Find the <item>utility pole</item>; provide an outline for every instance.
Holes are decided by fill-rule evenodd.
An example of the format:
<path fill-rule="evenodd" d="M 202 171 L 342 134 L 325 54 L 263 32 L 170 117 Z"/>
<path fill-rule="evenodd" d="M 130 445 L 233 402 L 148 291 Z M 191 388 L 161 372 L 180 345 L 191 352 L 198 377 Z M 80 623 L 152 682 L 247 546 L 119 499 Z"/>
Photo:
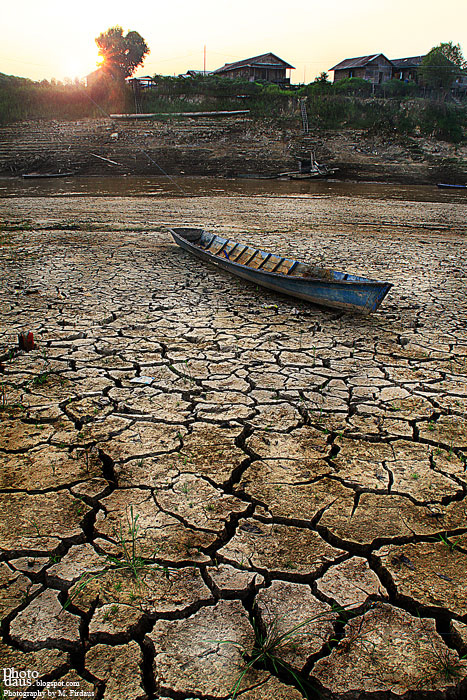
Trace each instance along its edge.
<path fill-rule="evenodd" d="M 204 77 L 206 74 L 206 45 L 204 45 L 204 67 L 203 72 L 204 70 Z"/>

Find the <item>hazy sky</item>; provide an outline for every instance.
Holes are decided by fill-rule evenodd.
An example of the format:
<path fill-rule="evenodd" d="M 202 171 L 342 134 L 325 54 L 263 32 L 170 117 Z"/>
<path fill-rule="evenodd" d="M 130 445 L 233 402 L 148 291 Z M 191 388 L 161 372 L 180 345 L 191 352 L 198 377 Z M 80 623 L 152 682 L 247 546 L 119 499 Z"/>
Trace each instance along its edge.
<path fill-rule="evenodd" d="M 10 0 L 4 3 L 1 15 L 2 37 L 0 48 L 0 72 L 39 80 L 45 78 L 83 77 L 96 68 L 97 50 L 94 38 L 113 25 L 140 32 L 152 51 L 135 75 L 178 74 L 189 69 L 203 69 L 203 50 L 206 45 L 206 69 L 212 70 L 230 62 L 271 51 L 293 65 L 292 82 L 309 82 L 344 58 L 382 52 L 390 59 L 420 55 L 441 42 L 459 43 L 467 56 L 467 0 L 448 0 L 445 4 L 432 0 L 361 0 L 354 2 L 339 0 L 324 4 L 315 0 L 280 2 L 276 0 L 200 0 L 174 0 L 162 3 L 141 1 L 133 3 L 121 0 L 82 0 L 72 3 L 65 0 Z"/>

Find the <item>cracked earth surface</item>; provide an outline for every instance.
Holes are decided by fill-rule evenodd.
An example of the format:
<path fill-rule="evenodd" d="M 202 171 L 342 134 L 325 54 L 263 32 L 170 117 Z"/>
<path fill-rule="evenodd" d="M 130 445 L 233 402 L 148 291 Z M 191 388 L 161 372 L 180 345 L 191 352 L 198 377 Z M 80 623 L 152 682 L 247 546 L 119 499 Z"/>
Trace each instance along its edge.
<path fill-rule="evenodd" d="M 334 698 L 339 700 L 409 698 L 465 698 L 467 669 L 467 521 L 466 470 L 467 346 L 465 278 L 465 211 L 463 205 L 338 198 L 207 197 L 203 198 L 17 198 L 0 202 L 5 225 L 1 246 L 2 292 L 0 431 L 0 575 L 2 630 L 0 666 L 38 672 L 37 682 L 100 700 L 226 700 L 236 685 L 243 700 Z M 218 233 L 267 248 L 396 284 L 378 312 L 369 318 L 337 313 L 271 294 L 203 265 L 173 245 L 164 225 L 211 223 Z M 240 648 L 251 658 L 257 629 L 285 634 L 300 626 L 275 652 L 279 662 L 245 670 Z M 32 330 L 37 347 L 29 352 L 17 352 L 17 334 Z"/>

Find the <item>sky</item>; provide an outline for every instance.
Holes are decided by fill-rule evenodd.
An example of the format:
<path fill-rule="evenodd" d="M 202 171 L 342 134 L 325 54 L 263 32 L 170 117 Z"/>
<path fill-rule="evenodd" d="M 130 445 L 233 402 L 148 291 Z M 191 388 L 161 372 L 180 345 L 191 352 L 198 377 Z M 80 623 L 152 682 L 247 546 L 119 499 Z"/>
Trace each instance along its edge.
<path fill-rule="evenodd" d="M 467 57 L 467 0 L 448 0 L 445 6 L 434 0 L 360 0 L 356 2 L 337 0 L 325 4 L 316 0 L 238 0 L 234 2 L 225 0 L 173 0 L 164 3 L 141 0 L 134 5 L 126 0 L 80 0 L 72 3 L 61 0 L 12 0 L 4 3 L 1 16 L 0 73 L 25 77 L 34 80 L 49 79 L 82 78 L 95 69 L 98 56 L 94 38 L 111 26 L 120 25 L 124 31 L 138 31 L 152 50 L 134 75 L 177 75 L 191 69 L 204 69 L 204 47 L 206 47 L 206 70 L 213 70 L 227 63 L 269 52 L 274 53 L 295 67 L 291 74 L 292 83 L 307 83 L 345 58 L 382 53 L 389 59 L 421 55 L 442 42 L 458 43 Z"/>

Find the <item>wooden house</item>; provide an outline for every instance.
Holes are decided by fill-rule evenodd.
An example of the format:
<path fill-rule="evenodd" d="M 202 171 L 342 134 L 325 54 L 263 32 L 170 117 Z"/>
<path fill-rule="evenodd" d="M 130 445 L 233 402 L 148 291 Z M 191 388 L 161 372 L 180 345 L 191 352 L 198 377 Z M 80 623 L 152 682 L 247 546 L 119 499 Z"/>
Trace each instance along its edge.
<path fill-rule="evenodd" d="M 422 56 L 394 59 L 390 59 L 393 67 L 392 77 L 406 82 L 411 81 L 418 82 L 418 70 L 424 57 L 422 54 Z"/>
<path fill-rule="evenodd" d="M 467 74 L 460 71 L 458 75 L 455 79 L 453 84 L 452 89 L 453 94 L 457 97 L 465 97 L 467 94 Z"/>
<path fill-rule="evenodd" d="M 271 52 L 225 65 L 217 70 L 213 71 L 213 75 L 232 79 L 239 78 L 253 82 L 257 80 L 264 81 L 281 85 L 286 85 L 290 84 L 290 79 L 286 77 L 286 71 L 294 69 L 294 67 Z"/>
<path fill-rule="evenodd" d="M 127 84 L 135 90 L 142 90 L 150 88 L 155 87 L 155 82 L 153 77 L 149 76 L 142 76 L 144 77 L 132 78 L 127 78 L 126 80 Z"/>
<path fill-rule="evenodd" d="M 342 79 L 355 77 L 356 78 L 361 78 L 375 85 L 386 82 L 392 78 L 392 71 L 393 69 L 392 62 L 380 53 L 378 54 L 347 59 L 343 60 L 332 68 L 330 70 L 334 71 L 334 82 Z"/>
<path fill-rule="evenodd" d="M 412 81 L 423 86 L 423 80 L 419 74 L 419 70 L 425 56 L 420 56 L 398 59 L 392 59 L 393 69 L 393 77 L 406 82 Z M 456 68 L 455 64 L 452 64 L 453 69 L 457 70 L 457 74 L 453 80 L 451 89 L 455 96 L 461 96 L 465 95 L 467 86 L 467 77 L 462 70 Z"/>
<path fill-rule="evenodd" d="M 211 73 L 210 71 L 198 70 L 193 69 L 189 69 L 185 73 L 179 74 L 179 76 L 177 77 L 184 78 L 192 78 L 205 77 L 210 75 Z"/>
<path fill-rule="evenodd" d="M 376 55 L 345 59 L 329 70 L 334 71 L 334 82 L 346 78 L 359 77 L 375 85 L 384 83 L 391 79 L 396 79 L 406 82 L 414 82 L 423 87 L 423 81 L 419 74 L 424 55 L 389 60 L 381 53 Z M 467 92 L 467 76 L 464 71 L 459 69 L 452 85 L 451 89 L 455 96 L 464 96 Z"/>

